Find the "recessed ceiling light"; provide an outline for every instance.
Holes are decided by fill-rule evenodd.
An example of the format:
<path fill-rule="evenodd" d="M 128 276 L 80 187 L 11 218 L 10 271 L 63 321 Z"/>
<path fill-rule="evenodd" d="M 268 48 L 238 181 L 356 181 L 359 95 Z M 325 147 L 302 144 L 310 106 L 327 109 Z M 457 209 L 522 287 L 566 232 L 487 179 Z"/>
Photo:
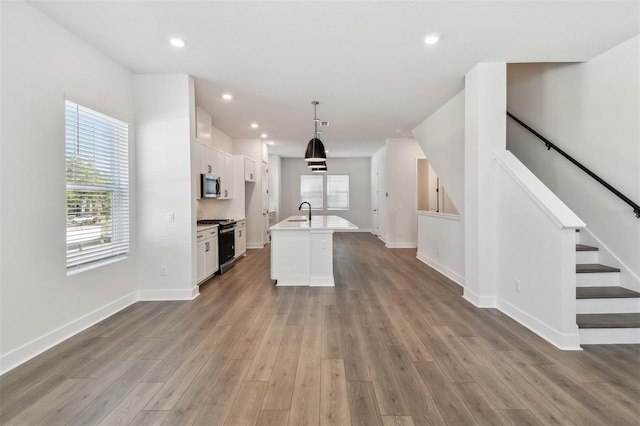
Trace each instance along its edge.
<path fill-rule="evenodd" d="M 266 143 L 269 145 L 274 145 L 274 142 L 272 141 L 267 141 Z"/>
<path fill-rule="evenodd" d="M 180 48 L 185 46 L 186 44 L 187 43 L 183 40 L 182 39 L 173 37 L 174 38 L 170 38 L 169 41 L 172 46 Z"/>
<path fill-rule="evenodd" d="M 267 138 L 268 136 L 268 134 L 264 133 L 263 132 L 260 136 L 262 137 L 260 138 Z"/>
<path fill-rule="evenodd" d="M 251 123 L 251 128 L 257 128 L 259 127 L 258 123 Z"/>
<path fill-rule="evenodd" d="M 424 42 L 425 44 L 430 45 L 436 44 L 440 39 L 442 37 L 438 34 L 430 34 L 425 37 Z"/>
<path fill-rule="evenodd" d="M 233 99 L 233 95 L 229 94 L 230 93 L 226 93 L 222 95 L 222 98 L 225 100 L 231 100 Z"/>

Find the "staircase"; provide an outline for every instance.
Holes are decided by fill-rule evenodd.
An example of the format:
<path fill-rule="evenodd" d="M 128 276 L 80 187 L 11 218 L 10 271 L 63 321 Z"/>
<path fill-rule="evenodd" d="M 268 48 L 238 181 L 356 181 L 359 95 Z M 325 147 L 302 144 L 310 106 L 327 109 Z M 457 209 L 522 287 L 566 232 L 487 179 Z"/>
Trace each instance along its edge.
<path fill-rule="evenodd" d="M 640 293 L 619 286 L 619 268 L 598 264 L 598 248 L 581 244 L 576 244 L 576 295 L 577 299 L 576 320 L 579 330 L 580 344 L 623 344 L 640 343 Z"/>

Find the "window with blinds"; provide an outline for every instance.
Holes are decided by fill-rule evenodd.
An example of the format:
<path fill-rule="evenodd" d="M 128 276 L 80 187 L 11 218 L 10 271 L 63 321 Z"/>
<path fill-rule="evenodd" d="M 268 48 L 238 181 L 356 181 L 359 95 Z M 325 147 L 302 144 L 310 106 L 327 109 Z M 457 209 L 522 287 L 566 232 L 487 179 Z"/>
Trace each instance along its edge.
<path fill-rule="evenodd" d="M 323 209 L 323 175 L 301 175 L 301 202 L 308 201 L 314 210 Z"/>
<path fill-rule="evenodd" d="M 69 101 L 65 102 L 66 176 L 66 199 L 67 219 L 66 223 L 67 265 L 68 269 L 125 255 L 129 252 L 129 174 L 128 151 L 128 124 Z"/>
<path fill-rule="evenodd" d="M 349 210 L 349 175 L 327 175 L 327 210 Z"/>

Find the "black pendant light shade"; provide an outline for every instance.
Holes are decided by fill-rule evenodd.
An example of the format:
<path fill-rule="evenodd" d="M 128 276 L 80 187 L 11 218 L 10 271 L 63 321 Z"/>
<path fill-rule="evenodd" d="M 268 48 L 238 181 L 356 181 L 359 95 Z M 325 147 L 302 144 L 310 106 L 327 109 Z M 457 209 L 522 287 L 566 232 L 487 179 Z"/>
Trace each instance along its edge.
<path fill-rule="evenodd" d="M 309 168 L 320 167 L 326 167 L 326 161 L 308 161 L 307 164 Z"/>
<path fill-rule="evenodd" d="M 326 154 L 324 146 L 321 140 L 315 137 L 309 141 L 306 149 L 305 156 L 305 161 L 310 162 L 318 162 L 326 160 Z"/>
<path fill-rule="evenodd" d="M 322 162 L 326 160 L 326 153 L 325 148 L 322 142 L 318 137 L 318 130 L 317 128 L 319 120 L 317 118 L 317 105 L 320 103 L 317 101 L 312 101 L 312 105 L 314 105 L 314 136 L 309 142 L 306 149 L 305 156 L 305 161 L 310 162 Z M 313 167 L 310 164 L 309 167 Z M 326 162 L 325 167 L 326 169 Z"/>

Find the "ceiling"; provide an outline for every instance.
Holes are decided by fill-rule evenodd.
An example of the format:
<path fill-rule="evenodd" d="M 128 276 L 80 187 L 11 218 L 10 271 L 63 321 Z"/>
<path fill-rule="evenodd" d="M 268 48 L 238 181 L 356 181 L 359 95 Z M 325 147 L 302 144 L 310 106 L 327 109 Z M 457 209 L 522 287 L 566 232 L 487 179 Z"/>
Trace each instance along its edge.
<path fill-rule="evenodd" d="M 318 118 L 331 122 L 320 135 L 331 157 L 371 156 L 388 138 L 411 137 L 411 130 L 463 88 L 464 74 L 480 61 L 523 62 L 570 62 L 587 60 L 640 32 L 639 1 L 539 1 L 513 0 L 489 1 L 188 1 L 28 1 L 32 5 L 134 73 L 188 73 L 196 79 L 196 103 L 212 115 L 214 126 L 234 138 L 258 138 L 263 131 L 273 143 L 269 151 L 284 157 L 303 157 L 306 142 L 313 136 L 313 100 L 319 100 Z M 429 32 L 443 35 L 439 44 L 428 46 L 422 41 Z M 178 50 L 167 43 L 172 35 L 186 39 L 187 46 Z M 233 93 L 232 101 L 221 100 L 222 93 Z M 250 128 L 252 121 L 260 124 L 258 129 Z"/>

